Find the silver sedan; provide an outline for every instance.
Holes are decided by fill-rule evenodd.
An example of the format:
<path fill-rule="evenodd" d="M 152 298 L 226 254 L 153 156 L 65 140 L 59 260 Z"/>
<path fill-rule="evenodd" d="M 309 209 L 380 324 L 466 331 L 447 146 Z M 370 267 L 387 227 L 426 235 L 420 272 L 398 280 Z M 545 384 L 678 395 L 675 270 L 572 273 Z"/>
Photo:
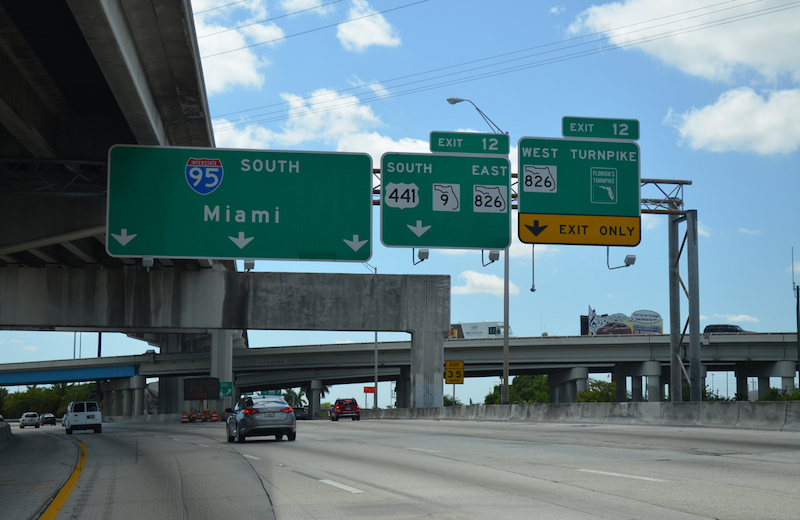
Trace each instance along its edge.
<path fill-rule="evenodd" d="M 281 396 L 262 396 L 260 397 L 242 397 L 233 409 L 225 409 L 229 414 L 226 421 L 226 433 L 228 442 L 245 442 L 246 437 L 275 435 L 276 440 L 282 440 L 284 434 L 290 442 L 296 440 L 296 419 L 291 406 Z"/>

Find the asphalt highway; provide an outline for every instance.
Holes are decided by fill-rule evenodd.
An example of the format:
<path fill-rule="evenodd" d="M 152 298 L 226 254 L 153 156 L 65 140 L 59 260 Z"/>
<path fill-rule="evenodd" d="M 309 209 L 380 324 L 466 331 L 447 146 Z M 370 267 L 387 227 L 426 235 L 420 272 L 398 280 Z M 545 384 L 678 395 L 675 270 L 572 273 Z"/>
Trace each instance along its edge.
<path fill-rule="evenodd" d="M 260 518 L 282 520 L 388 518 L 483 519 L 594 519 L 598 518 L 697 519 L 795 519 L 800 508 L 800 433 L 727 429 L 415 420 L 320 421 L 299 421 L 297 441 L 251 438 L 243 444 L 226 443 L 223 423 L 162 424 L 154 423 L 104 424 L 103 433 L 80 432 L 68 437 L 61 426 L 13 431 L 14 441 L 0 444 L 0 499 L 4 517 L 106 520 L 135 518 L 164 519 Z M 86 448 L 83 465 L 72 487 L 65 485 L 81 461 L 81 443 Z"/>

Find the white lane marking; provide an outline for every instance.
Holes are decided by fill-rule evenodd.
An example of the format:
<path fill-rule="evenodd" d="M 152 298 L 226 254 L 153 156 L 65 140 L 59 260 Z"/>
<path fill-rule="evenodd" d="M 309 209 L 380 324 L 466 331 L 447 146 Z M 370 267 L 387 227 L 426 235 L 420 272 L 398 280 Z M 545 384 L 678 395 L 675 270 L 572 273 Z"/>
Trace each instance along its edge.
<path fill-rule="evenodd" d="M 578 469 L 578 471 L 598 474 L 617 477 L 635 479 L 656 482 L 670 482 L 666 480 L 630 475 L 616 473 L 600 471 L 585 469 Z"/>
<path fill-rule="evenodd" d="M 209 445 L 203 444 L 197 444 L 198 446 L 205 447 L 210 447 Z"/>
<path fill-rule="evenodd" d="M 331 486 L 347 491 L 354 494 L 363 493 L 363 491 L 331 480 L 323 479 L 319 481 Z"/>
<path fill-rule="evenodd" d="M 408 447 L 407 450 L 420 452 L 431 453 L 441 453 L 441 451 L 437 450 L 433 450 L 418 448 L 414 448 Z"/>
<path fill-rule="evenodd" d="M 245 454 L 244 453 L 243 457 L 248 458 L 254 460 L 261 460 L 261 458 L 259 457 L 254 456 Z"/>

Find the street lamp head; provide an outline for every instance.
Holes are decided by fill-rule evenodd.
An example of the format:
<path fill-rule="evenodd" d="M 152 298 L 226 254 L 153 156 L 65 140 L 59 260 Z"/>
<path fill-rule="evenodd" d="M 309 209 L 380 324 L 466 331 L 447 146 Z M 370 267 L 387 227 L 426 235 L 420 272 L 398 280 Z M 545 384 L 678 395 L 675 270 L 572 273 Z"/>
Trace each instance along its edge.
<path fill-rule="evenodd" d="M 625 266 L 630 266 L 634 264 L 636 260 L 636 256 L 634 255 L 627 255 L 624 260 Z"/>
<path fill-rule="evenodd" d="M 498 133 L 502 134 L 506 132 L 504 132 L 472 101 L 468 99 L 455 97 L 450 97 L 446 100 L 452 105 L 454 105 L 465 101 L 473 105 L 473 106 L 484 120 L 489 126 L 494 133 Z"/>

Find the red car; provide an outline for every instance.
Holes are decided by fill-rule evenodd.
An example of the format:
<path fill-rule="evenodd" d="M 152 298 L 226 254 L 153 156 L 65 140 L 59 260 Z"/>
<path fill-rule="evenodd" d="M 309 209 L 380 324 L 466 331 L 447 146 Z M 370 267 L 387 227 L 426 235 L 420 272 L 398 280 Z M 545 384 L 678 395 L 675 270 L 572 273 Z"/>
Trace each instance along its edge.
<path fill-rule="evenodd" d="M 621 334 L 632 334 L 632 329 L 625 324 L 618 322 L 611 322 L 606 325 L 598 327 L 596 334 L 598 335 Z"/>
<path fill-rule="evenodd" d="M 338 421 L 340 417 L 349 417 L 353 420 L 360 420 L 360 409 L 355 398 L 347 398 L 345 399 L 337 399 L 331 408 L 330 413 L 330 417 L 332 421 Z"/>

